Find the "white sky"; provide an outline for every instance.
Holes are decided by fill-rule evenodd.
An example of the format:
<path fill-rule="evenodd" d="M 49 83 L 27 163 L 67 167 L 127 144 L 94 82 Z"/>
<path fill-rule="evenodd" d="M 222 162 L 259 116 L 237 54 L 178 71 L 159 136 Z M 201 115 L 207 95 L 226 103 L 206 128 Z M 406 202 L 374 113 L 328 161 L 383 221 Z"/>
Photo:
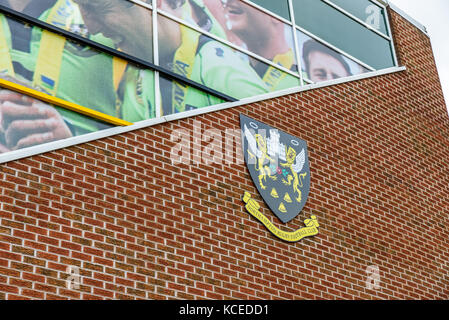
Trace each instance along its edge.
<path fill-rule="evenodd" d="M 392 3 L 420 23 L 425 26 L 430 36 L 434 54 L 440 78 L 441 83 L 445 97 L 447 109 L 449 113 L 449 0 L 388 0 Z"/>

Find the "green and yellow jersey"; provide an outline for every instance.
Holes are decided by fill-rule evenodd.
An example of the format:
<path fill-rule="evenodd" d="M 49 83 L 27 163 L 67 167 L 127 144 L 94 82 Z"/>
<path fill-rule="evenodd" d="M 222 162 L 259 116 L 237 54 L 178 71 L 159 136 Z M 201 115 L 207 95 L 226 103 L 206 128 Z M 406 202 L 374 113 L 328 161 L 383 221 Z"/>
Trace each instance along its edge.
<path fill-rule="evenodd" d="M 59 98 L 108 114 L 112 115 L 115 107 L 115 96 L 112 81 L 112 58 L 89 49 L 80 47 L 76 44 L 66 40 L 62 37 L 36 27 L 30 28 L 19 21 L 0 15 L 1 29 L 0 35 L 2 46 L 7 45 L 9 54 L 2 55 L 0 66 L 8 63 L 4 61 L 10 60 L 7 74 L 22 81 L 29 82 L 31 86 Z M 70 31 L 76 26 L 82 25 L 81 17 L 78 7 L 68 0 L 59 0 L 40 14 L 38 19 Z M 65 109 L 56 107 L 69 125 L 74 135 L 90 132 L 97 131 L 100 123 L 95 120 Z M 35 10 L 43 10 L 42 6 Z"/>
<path fill-rule="evenodd" d="M 154 93 L 155 92 L 154 85 L 154 73 L 152 70 L 140 69 L 130 64 L 126 64 L 126 69 L 120 82 L 117 89 L 118 104 L 117 105 L 118 114 L 117 116 L 130 122 L 137 122 L 146 119 L 156 118 L 156 115 Z M 117 67 L 114 67 L 116 73 Z"/>
<path fill-rule="evenodd" d="M 232 97 L 238 99 L 254 96 L 270 92 L 253 68 L 232 49 L 185 26 L 180 25 L 181 37 L 181 44 L 174 54 L 171 64 L 174 72 L 214 90 Z M 224 102 L 218 98 L 180 83 L 173 81 L 171 94 L 164 92 L 164 114 L 182 112 L 216 104 Z M 192 7 L 188 1 L 183 6 L 184 19 L 192 16 Z M 169 102 L 166 95 L 172 96 Z"/>
<path fill-rule="evenodd" d="M 29 28 L 19 21 L 0 15 L 0 72 L 29 83 L 33 87 L 62 99 L 75 103 L 100 112 L 132 122 L 147 119 L 154 116 L 154 85 L 153 72 L 146 70 L 141 72 L 132 67 L 128 68 L 122 72 L 115 70 L 115 59 L 108 55 L 81 46 L 55 34 L 36 27 Z M 43 21 L 72 32 L 80 34 L 85 28 L 78 6 L 70 0 L 58 0 L 41 2 L 34 6 L 34 11 L 32 15 Z M 65 109 L 56 107 L 69 125 L 74 135 L 96 131 L 109 126 L 93 119 Z M 101 35 L 95 35 L 90 38 L 105 45 L 112 46 L 112 42 Z M 115 83 L 118 76 L 120 83 Z"/>
<path fill-rule="evenodd" d="M 261 63 L 260 63 L 254 68 L 266 86 L 268 91 L 271 92 L 298 86 L 300 85 L 300 80 L 297 78 L 274 67 Z M 201 28 L 223 39 L 227 39 L 226 34 L 221 26 L 204 4 L 203 0 L 190 0 L 192 10 L 199 17 L 202 23 L 199 23 Z M 291 70 L 296 71 L 295 59 L 293 50 L 290 50 L 284 53 L 276 55 L 272 60 L 272 62 Z"/>
<path fill-rule="evenodd" d="M 272 92 L 284 89 L 300 86 L 300 79 L 277 68 L 273 66 L 261 62 L 257 63 L 255 69 L 258 74 L 264 83 L 268 88 L 270 92 Z M 293 71 L 296 67 L 294 63 L 295 61 L 293 50 L 290 50 L 282 54 L 276 55 L 272 60 L 272 62 L 285 68 Z"/>

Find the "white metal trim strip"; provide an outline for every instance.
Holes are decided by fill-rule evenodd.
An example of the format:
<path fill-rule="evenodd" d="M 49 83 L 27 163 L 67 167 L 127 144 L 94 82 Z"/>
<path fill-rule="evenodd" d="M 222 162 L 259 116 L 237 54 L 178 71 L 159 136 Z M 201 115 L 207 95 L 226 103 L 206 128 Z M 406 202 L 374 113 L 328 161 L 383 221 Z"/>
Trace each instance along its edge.
<path fill-rule="evenodd" d="M 390 68 L 339 79 L 312 84 L 283 90 L 254 97 L 246 98 L 236 102 L 225 103 L 207 107 L 178 114 L 174 114 L 155 119 L 144 120 L 136 123 L 130 126 L 122 127 L 116 127 L 92 133 L 40 145 L 36 146 L 9 152 L 4 154 L 0 154 L 0 164 L 19 159 L 80 144 L 136 130 L 175 120 L 185 119 L 193 116 L 205 114 L 218 111 L 258 102 L 282 96 L 301 92 L 330 86 L 358 80 L 370 78 L 403 71 L 407 69 L 404 67 L 393 67 Z"/>
<path fill-rule="evenodd" d="M 368 0 L 371 2 L 383 8 L 384 9 L 386 9 L 386 5 L 383 3 L 379 1 L 375 0 Z"/>

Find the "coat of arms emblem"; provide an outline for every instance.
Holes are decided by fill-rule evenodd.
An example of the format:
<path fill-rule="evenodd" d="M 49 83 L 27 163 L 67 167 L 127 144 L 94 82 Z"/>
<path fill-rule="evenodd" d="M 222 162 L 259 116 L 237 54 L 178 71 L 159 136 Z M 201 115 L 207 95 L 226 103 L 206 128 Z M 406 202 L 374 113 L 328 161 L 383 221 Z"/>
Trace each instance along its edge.
<path fill-rule="evenodd" d="M 307 149 L 307 143 L 303 140 L 243 115 L 240 115 L 240 119 L 242 134 L 242 143 L 245 161 L 254 184 L 267 205 L 271 210 L 283 223 L 287 223 L 296 217 L 301 211 L 305 205 L 310 191 L 310 170 Z M 318 234 L 318 223 L 315 216 L 305 220 L 306 228 L 300 229 L 293 233 L 281 231 L 276 227 L 258 211 L 259 206 L 246 191 L 243 199 L 249 212 L 258 219 L 277 236 L 287 241 L 297 241 L 303 237 Z"/>

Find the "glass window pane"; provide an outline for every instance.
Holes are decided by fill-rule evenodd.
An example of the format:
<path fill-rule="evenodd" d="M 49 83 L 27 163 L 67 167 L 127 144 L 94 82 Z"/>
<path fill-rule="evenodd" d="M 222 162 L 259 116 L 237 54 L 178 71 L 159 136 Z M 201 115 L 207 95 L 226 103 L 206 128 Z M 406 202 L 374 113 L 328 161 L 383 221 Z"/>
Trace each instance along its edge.
<path fill-rule="evenodd" d="M 1 63 L 5 65 L 0 67 L 3 71 L 1 76 L 23 85 L 100 112 L 112 116 L 133 122 L 155 117 L 154 98 L 154 75 L 152 70 L 141 70 L 125 61 L 97 51 L 36 27 L 29 28 L 22 22 L 0 15 L 0 20 L 3 32 L 0 36 L 5 37 L 5 42 L 8 46 L 7 54 L 2 57 Z M 27 29 L 31 29 L 31 35 L 27 34 Z"/>
<path fill-rule="evenodd" d="M 376 69 L 381 69 L 394 66 L 394 62 L 390 40 L 389 41 L 350 18 L 324 2 L 317 0 L 293 0 L 296 23 L 301 27 L 333 45 L 352 56 Z"/>
<path fill-rule="evenodd" d="M 290 16 L 289 9 L 288 0 L 275 0 L 277 1 L 269 0 L 250 0 L 254 3 L 288 20 L 290 20 Z"/>
<path fill-rule="evenodd" d="M 149 62 L 153 62 L 152 29 L 152 11 L 146 8 L 127 0 L 77 0 L 55 1 L 41 0 L 37 1 L 33 0 L 26 6 L 21 5 L 17 6 L 18 1 L 11 2 L 6 0 L 0 0 L 0 4 L 47 23 L 112 48 L 118 49 L 128 54 Z"/>
<path fill-rule="evenodd" d="M 385 12 L 382 8 L 372 2 L 368 0 L 329 0 L 332 2 L 353 15 L 384 34 L 388 35 L 387 29 L 387 25 L 386 21 Z"/>
<path fill-rule="evenodd" d="M 207 87 L 237 99 L 255 96 L 265 93 L 299 85 L 299 79 L 270 66 L 232 49 L 223 44 L 163 16 L 158 16 L 159 29 L 159 49 L 161 66 Z M 175 99 L 186 99 L 182 95 Z M 178 109 L 184 111 L 184 106 Z"/>
<path fill-rule="evenodd" d="M 179 7 L 174 9 L 167 0 L 160 1 L 160 9 L 186 21 L 197 25 L 202 29 L 213 34 L 222 39 L 227 40 L 237 46 L 291 70 L 297 72 L 297 67 L 296 56 L 294 50 L 294 44 L 292 27 L 264 12 L 258 9 L 241 1 L 235 0 L 229 0 L 225 2 L 220 0 L 192 0 L 184 2 L 180 1 L 178 3 Z"/>
<path fill-rule="evenodd" d="M 303 75 L 308 79 L 316 83 L 317 82 L 326 81 L 341 78 L 368 72 L 369 70 L 332 49 L 313 39 L 302 32 L 298 31 L 297 33 L 302 61 Z"/>

